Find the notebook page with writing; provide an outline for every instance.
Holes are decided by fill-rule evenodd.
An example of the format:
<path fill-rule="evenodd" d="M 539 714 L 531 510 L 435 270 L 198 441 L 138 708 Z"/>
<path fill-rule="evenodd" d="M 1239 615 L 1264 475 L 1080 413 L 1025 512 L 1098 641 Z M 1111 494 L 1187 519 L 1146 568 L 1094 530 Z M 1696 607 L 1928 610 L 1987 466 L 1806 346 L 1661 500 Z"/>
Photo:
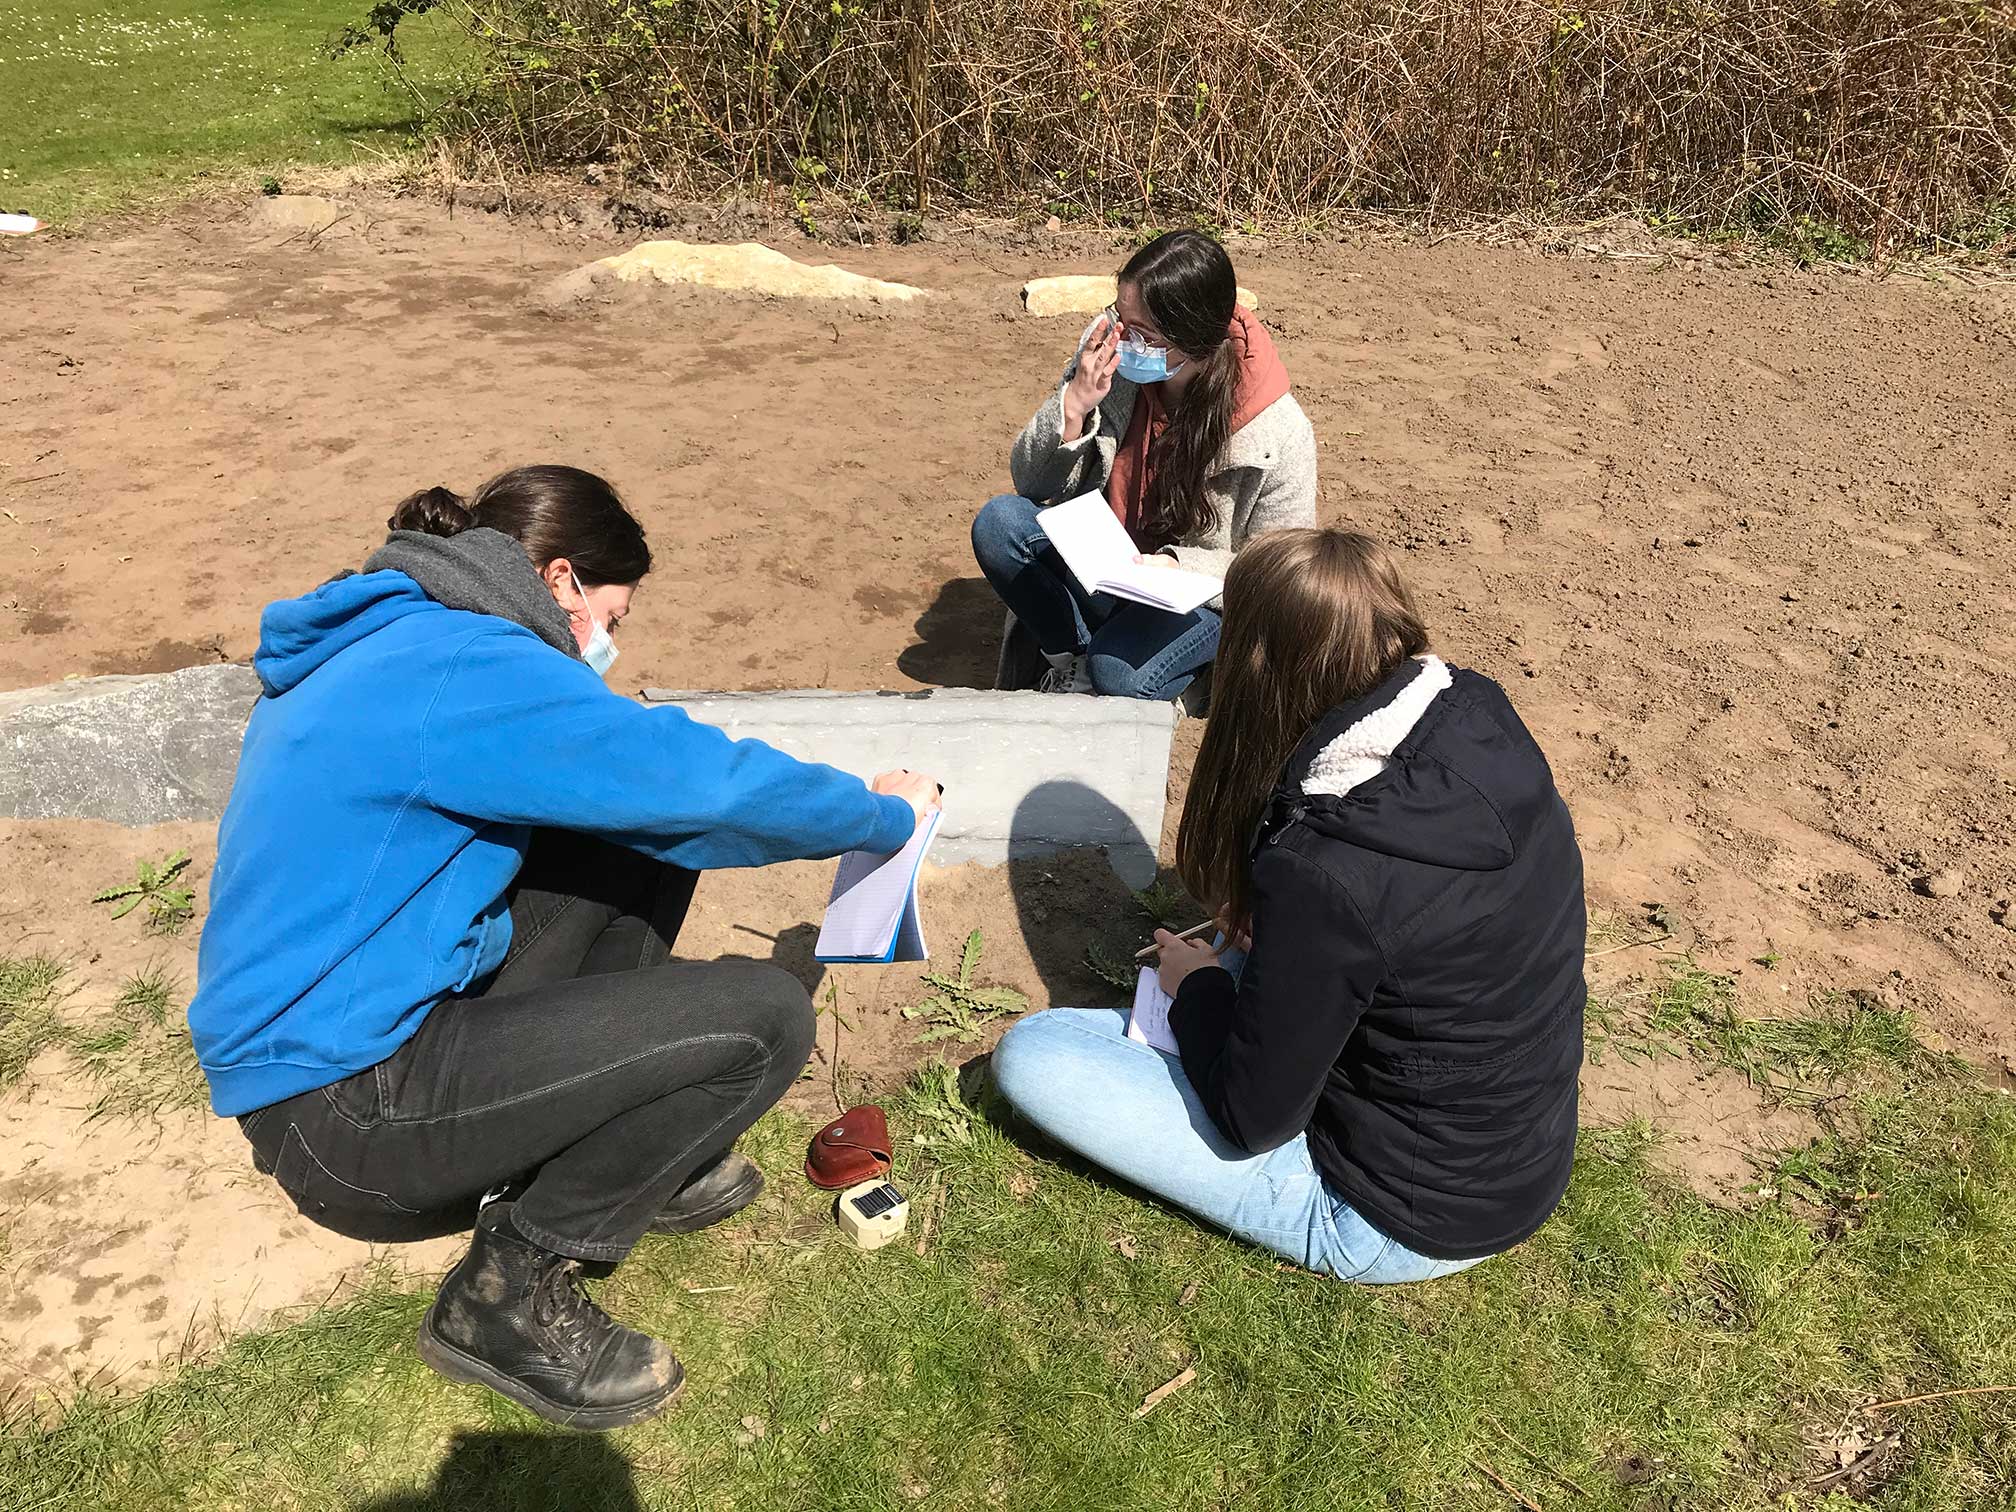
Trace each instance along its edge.
<path fill-rule="evenodd" d="M 927 952 L 917 912 L 916 886 L 921 864 L 942 817 L 942 809 L 930 813 L 901 850 L 888 855 L 855 850 L 842 858 L 814 952 L 816 960 L 835 963 L 927 959 Z"/>
<path fill-rule="evenodd" d="M 1154 969 L 1144 967 L 1139 972 L 1135 997 L 1126 1032 L 1129 1039 L 1172 1055 L 1181 1055 L 1169 1023 L 1168 1015 L 1174 1001 L 1160 988 L 1158 975 Z"/>

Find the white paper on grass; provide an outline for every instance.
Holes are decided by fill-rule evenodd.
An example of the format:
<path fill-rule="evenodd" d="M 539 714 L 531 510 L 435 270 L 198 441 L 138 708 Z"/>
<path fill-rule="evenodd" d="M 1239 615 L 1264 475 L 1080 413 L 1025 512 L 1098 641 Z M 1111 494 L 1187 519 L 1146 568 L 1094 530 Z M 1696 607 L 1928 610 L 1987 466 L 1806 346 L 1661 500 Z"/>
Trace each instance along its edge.
<path fill-rule="evenodd" d="M 1172 1055 L 1181 1055 L 1169 1023 L 1169 1013 L 1174 1000 L 1160 988 L 1158 972 L 1151 968 L 1142 968 L 1139 973 L 1135 996 L 1126 1031 L 1129 1039 Z"/>
<path fill-rule="evenodd" d="M 814 952 L 816 960 L 827 962 L 881 962 L 929 959 L 917 906 L 917 884 L 922 861 L 944 813 L 941 808 L 928 815 L 902 849 L 890 855 L 857 850 L 842 857 Z"/>
<path fill-rule="evenodd" d="M 1102 493 L 1096 491 L 1039 511 L 1036 519 L 1073 574 L 1088 592 L 1103 592 L 1177 614 L 1190 613 L 1223 592 L 1223 579 L 1178 568 L 1148 566 L 1134 560 L 1138 550 Z"/>

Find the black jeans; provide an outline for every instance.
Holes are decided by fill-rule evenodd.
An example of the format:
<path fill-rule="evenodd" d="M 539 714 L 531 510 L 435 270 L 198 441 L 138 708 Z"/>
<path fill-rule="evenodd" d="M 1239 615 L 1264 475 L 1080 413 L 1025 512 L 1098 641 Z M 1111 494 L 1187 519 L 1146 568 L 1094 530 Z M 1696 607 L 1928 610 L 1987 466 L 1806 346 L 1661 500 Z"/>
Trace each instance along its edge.
<path fill-rule="evenodd" d="M 696 875 L 589 837 L 541 830 L 509 897 L 514 939 L 503 965 L 476 992 L 435 1006 L 413 1038 L 377 1067 L 241 1117 L 256 1158 L 312 1221 L 357 1238 L 406 1239 L 468 1227 L 481 1196 L 498 1185 L 515 1182 L 513 1225 L 528 1238 L 558 1253 L 595 1263 L 626 1256 L 663 1204 L 698 1170 L 721 1154 L 790 1088 L 811 1052 L 815 1020 L 800 981 L 775 966 L 753 962 L 669 962 L 670 950 L 691 899 Z"/>

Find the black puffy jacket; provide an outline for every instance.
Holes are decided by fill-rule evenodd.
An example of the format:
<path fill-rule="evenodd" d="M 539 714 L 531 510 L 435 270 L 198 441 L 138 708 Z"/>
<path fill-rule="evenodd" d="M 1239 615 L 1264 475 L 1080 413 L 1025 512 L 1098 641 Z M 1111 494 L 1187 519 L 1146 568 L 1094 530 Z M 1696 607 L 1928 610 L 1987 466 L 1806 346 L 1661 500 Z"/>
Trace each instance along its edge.
<path fill-rule="evenodd" d="M 1530 1236 L 1557 1205 L 1572 1169 L 1582 1048 L 1586 919 L 1580 850 L 1547 761 L 1496 682 L 1458 669 L 1375 776 L 1337 797 L 1303 790 L 1319 752 L 1366 716 L 1388 706 L 1428 666 L 1410 660 L 1366 698 L 1331 711 L 1296 749 L 1265 815 L 1254 849 L 1252 948 L 1239 982 L 1219 968 L 1186 977 L 1170 1017 L 1187 1074 L 1222 1133 L 1256 1154 L 1307 1132 L 1315 1164 L 1333 1190 L 1383 1233 L 1428 1257 L 1461 1260 L 1500 1252 Z"/>

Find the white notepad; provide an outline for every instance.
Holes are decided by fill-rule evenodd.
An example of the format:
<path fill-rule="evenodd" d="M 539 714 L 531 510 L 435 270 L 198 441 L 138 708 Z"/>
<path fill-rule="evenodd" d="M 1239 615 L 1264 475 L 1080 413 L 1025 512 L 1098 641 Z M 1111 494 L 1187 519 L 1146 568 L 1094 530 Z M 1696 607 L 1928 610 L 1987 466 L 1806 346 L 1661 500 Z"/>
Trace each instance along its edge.
<path fill-rule="evenodd" d="M 1139 973 L 1136 992 L 1126 1031 L 1128 1039 L 1172 1055 L 1180 1056 L 1179 1048 L 1169 1024 L 1169 1013 L 1174 1000 L 1160 988 L 1157 971 L 1143 967 Z"/>
<path fill-rule="evenodd" d="M 943 814 L 942 808 L 931 812 L 900 851 L 888 855 L 857 850 L 842 857 L 814 951 L 815 960 L 830 963 L 881 963 L 929 959 L 916 902 L 920 867 Z"/>
<path fill-rule="evenodd" d="M 1079 583 L 1090 592 L 1101 592 L 1177 614 L 1189 613 L 1222 593 L 1223 579 L 1178 568 L 1149 566 L 1134 560 L 1139 551 L 1102 493 L 1096 491 L 1039 511 L 1036 519 Z"/>

